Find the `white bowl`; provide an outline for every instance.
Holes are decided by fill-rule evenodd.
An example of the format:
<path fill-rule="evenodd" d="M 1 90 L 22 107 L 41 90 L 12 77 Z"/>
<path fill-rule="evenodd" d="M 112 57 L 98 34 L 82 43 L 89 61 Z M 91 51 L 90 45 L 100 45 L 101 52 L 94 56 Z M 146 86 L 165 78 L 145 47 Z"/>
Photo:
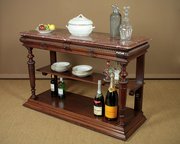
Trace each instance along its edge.
<path fill-rule="evenodd" d="M 78 74 L 87 74 L 87 73 L 92 71 L 93 67 L 92 69 L 92 66 L 88 65 L 78 65 L 74 67 L 73 67 L 72 71 Z"/>
<path fill-rule="evenodd" d="M 67 71 L 70 67 L 70 63 L 68 62 L 57 62 L 51 65 L 51 69 L 58 72 L 63 72 Z"/>
<path fill-rule="evenodd" d="M 91 70 L 92 71 L 81 73 L 79 73 L 75 71 L 72 71 L 72 74 L 79 77 L 85 77 L 91 75 L 93 71 Z"/>

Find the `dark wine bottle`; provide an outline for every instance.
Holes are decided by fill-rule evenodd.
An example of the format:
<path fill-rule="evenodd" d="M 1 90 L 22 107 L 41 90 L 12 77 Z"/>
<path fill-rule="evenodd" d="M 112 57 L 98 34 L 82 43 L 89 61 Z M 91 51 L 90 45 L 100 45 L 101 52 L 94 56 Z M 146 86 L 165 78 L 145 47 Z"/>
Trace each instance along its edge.
<path fill-rule="evenodd" d="M 62 77 L 60 77 L 60 82 L 58 86 L 58 94 L 59 98 L 64 98 L 65 96 L 65 84 Z"/>
<path fill-rule="evenodd" d="M 107 92 L 105 102 L 105 118 L 109 120 L 116 120 L 118 117 L 118 95 L 117 91 L 115 87 L 114 80 L 114 73 L 111 73 L 110 77 L 111 77 L 110 85 Z"/>
<path fill-rule="evenodd" d="M 55 80 L 54 75 L 51 75 L 50 87 L 51 91 L 51 96 L 55 96 Z"/>
<path fill-rule="evenodd" d="M 103 95 L 101 91 L 101 80 L 98 80 L 98 87 L 96 96 L 95 96 L 94 100 L 93 104 L 94 102 L 94 115 L 97 116 L 104 116 L 104 99 Z"/>

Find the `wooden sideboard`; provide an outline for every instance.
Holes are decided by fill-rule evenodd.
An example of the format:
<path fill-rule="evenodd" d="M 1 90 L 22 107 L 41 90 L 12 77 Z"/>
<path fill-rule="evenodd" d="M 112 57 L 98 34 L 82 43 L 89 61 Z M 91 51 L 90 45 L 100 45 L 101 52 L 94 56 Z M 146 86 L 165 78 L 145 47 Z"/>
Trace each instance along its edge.
<path fill-rule="evenodd" d="M 58 29 L 48 34 L 41 34 L 34 30 L 25 32 L 21 32 L 21 36 L 20 40 L 27 49 L 28 50 L 27 61 L 29 73 L 29 77 L 31 89 L 31 96 L 24 105 L 25 106 L 44 113 L 54 116 L 73 123 L 90 129 L 99 132 L 122 140 L 126 140 L 131 135 L 143 124 L 146 119 L 142 112 L 143 94 L 144 75 L 145 55 L 149 46 L 148 39 L 144 37 L 133 37 L 131 41 L 127 42 L 123 42 L 117 39 L 110 39 L 109 34 L 93 32 L 89 37 L 77 37 L 71 36 L 67 30 L 62 29 Z M 65 100 L 61 100 L 57 97 L 52 97 L 50 90 L 44 92 L 36 95 L 35 70 L 35 64 L 33 51 L 34 47 L 36 49 L 48 50 L 50 54 L 50 63 L 45 66 L 36 70 L 40 72 L 44 75 L 50 74 L 55 75 L 55 80 L 57 84 L 57 77 L 60 76 L 66 78 L 75 80 L 87 83 L 96 84 L 99 79 L 103 80 L 104 76 L 99 73 L 94 73 L 90 76 L 82 78 L 72 75 L 71 71 L 59 73 L 51 70 L 51 64 L 57 61 L 56 53 L 62 53 L 80 55 L 96 58 L 103 59 L 106 61 L 115 61 L 119 63 L 121 68 L 120 77 L 121 77 L 118 88 L 119 94 L 119 118 L 115 121 L 108 121 L 104 118 L 98 118 L 93 115 L 93 99 L 91 98 L 69 92 L 67 92 Z M 136 59 L 136 78 L 132 81 L 127 79 L 128 73 L 126 69 L 130 61 Z M 134 108 L 130 108 L 126 106 L 126 99 L 127 95 L 134 96 Z"/>

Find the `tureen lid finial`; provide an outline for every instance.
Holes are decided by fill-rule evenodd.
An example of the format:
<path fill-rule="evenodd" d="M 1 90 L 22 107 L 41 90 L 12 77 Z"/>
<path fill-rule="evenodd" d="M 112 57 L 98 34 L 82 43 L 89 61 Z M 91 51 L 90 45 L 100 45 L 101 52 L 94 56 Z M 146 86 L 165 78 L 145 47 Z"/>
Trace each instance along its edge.
<path fill-rule="evenodd" d="M 75 17 L 68 22 L 68 24 L 75 25 L 92 25 L 93 23 L 93 22 L 84 16 L 82 15 L 84 14 L 80 14 L 76 17 Z"/>

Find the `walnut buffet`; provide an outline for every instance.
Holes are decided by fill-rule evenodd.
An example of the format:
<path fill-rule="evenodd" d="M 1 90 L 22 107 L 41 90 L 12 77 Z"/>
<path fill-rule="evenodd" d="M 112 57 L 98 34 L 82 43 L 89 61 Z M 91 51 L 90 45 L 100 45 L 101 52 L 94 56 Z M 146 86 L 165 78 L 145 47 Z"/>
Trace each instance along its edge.
<path fill-rule="evenodd" d="M 142 112 L 143 94 L 144 75 L 145 55 L 149 47 L 149 43 L 147 38 L 143 37 L 133 37 L 131 41 L 127 42 L 121 42 L 120 40 L 110 39 L 109 34 L 93 32 L 89 37 L 85 37 L 81 38 L 71 36 L 67 30 L 62 29 L 58 29 L 48 34 L 41 34 L 34 30 L 25 32 L 21 32 L 21 36 L 20 40 L 23 44 L 23 46 L 27 48 L 28 52 L 28 59 L 27 63 L 28 65 L 29 75 L 31 90 L 31 96 L 24 105 L 25 106 L 33 109 L 56 117 L 70 122 L 87 128 L 96 131 L 122 140 L 126 140 L 131 135 L 143 124 L 146 119 Z M 59 106 L 60 100 L 55 97 L 51 97 L 50 89 L 44 92 L 36 95 L 35 84 L 35 64 L 33 52 L 35 48 L 37 49 L 48 50 L 50 54 L 50 63 L 43 67 L 38 69 L 43 75 L 51 74 L 55 75 L 55 79 L 57 84 L 57 76 L 62 76 L 62 77 L 74 80 L 81 81 L 86 83 L 97 84 L 98 79 L 103 79 L 103 75 L 98 73 L 93 73 L 90 77 L 80 78 L 72 75 L 70 71 L 68 72 L 60 73 L 52 71 L 50 67 L 52 63 L 57 62 L 56 53 L 62 53 L 80 55 L 96 58 L 103 59 L 106 61 L 116 61 L 120 64 L 121 68 L 120 75 L 121 79 L 119 83 L 119 117 L 117 121 L 110 122 L 103 118 L 98 118 L 94 117 L 93 112 L 93 102 L 92 98 L 87 97 L 69 92 L 67 93 L 66 97 L 63 102 L 64 107 Z M 136 76 L 134 81 L 127 79 L 128 72 L 127 74 L 126 68 L 129 62 L 135 59 L 136 61 Z M 126 99 L 127 95 L 134 96 L 134 108 L 130 108 L 126 106 Z"/>

